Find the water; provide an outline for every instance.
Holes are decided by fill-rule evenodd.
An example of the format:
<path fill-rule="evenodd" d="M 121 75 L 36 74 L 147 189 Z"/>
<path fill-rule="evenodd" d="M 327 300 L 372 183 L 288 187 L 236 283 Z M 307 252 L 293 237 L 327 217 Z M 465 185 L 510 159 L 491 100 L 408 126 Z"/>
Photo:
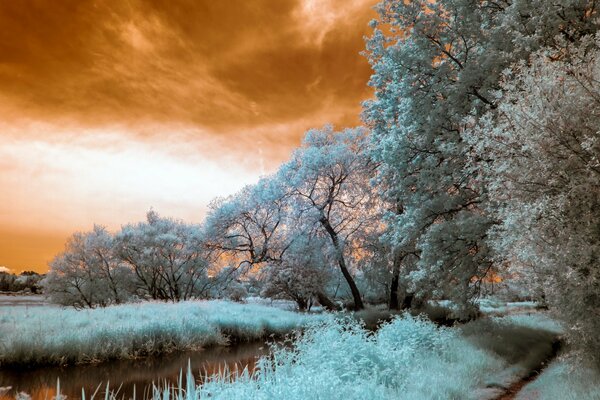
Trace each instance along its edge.
<path fill-rule="evenodd" d="M 34 400 L 50 400 L 56 395 L 57 379 L 60 379 L 60 390 L 62 395 L 66 395 L 68 399 L 80 399 L 83 386 L 88 400 L 98 387 L 97 399 L 103 399 L 108 381 L 112 392 L 119 389 L 117 398 L 128 399 L 132 397 L 135 386 L 136 398 L 141 399 L 146 394 L 151 392 L 152 384 L 164 386 L 165 382 L 172 385 L 177 383 L 181 369 L 184 374 L 184 383 L 189 359 L 192 371 L 198 383 L 203 376 L 221 373 L 225 366 L 231 371 L 247 369 L 251 372 L 255 370 L 258 358 L 269 353 L 269 346 L 261 342 L 239 344 L 229 347 L 216 347 L 201 351 L 176 353 L 135 360 L 121 360 L 92 365 L 61 367 L 46 367 L 31 369 L 0 369 L 0 400 L 14 399 L 19 392 L 25 392 Z"/>
<path fill-rule="evenodd" d="M 29 295 L 13 294 L 9 295 L 2 293 L 0 296 L 0 312 L 2 307 L 14 307 L 18 306 L 24 309 L 31 307 L 57 307 L 47 303 L 45 298 L 40 295 Z"/>

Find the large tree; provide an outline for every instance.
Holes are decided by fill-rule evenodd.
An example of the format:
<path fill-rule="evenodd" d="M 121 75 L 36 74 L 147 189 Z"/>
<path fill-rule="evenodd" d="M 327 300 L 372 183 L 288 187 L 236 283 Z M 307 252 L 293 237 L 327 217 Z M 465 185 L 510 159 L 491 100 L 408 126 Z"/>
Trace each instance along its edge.
<path fill-rule="evenodd" d="M 135 224 L 129 224 L 123 227 L 116 237 L 116 251 L 119 256 L 135 273 L 137 289 L 141 296 L 153 299 L 177 301 L 189 299 L 193 297 L 206 297 L 211 283 L 207 276 L 208 267 L 207 256 L 204 250 L 204 235 L 202 229 L 198 226 L 167 218 L 161 217 L 154 211 L 149 211 L 147 215 L 147 221 Z"/>
<path fill-rule="evenodd" d="M 113 236 L 103 227 L 95 225 L 91 232 L 76 233 L 68 240 L 64 251 L 55 257 L 50 264 L 50 270 L 43 282 L 46 294 L 56 303 L 81 308 L 91 308 L 124 302 L 130 298 L 132 277 L 131 271 L 123 264 L 115 252 Z"/>
<path fill-rule="evenodd" d="M 381 164 L 380 172 L 388 201 L 397 203 L 398 212 L 389 213 L 390 230 L 387 236 L 399 255 L 414 253 L 418 255 L 417 267 L 409 276 L 411 284 L 420 296 L 440 296 L 452 298 L 468 310 L 472 296 L 477 295 L 480 284 L 492 265 L 486 240 L 487 231 L 494 222 L 484 211 L 487 200 L 486 189 L 469 161 L 474 155 L 472 146 L 465 140 L 464 119 L 468 117 L 478 118 L 484 113 L 497 107 L 494 92 L 498 90 L 501 72 L 517 60 L 527 58 L 529 54 L 542 46 L 554 43 L 556 35 L 561 34 L 569 40 L 576 40 L 584 33 L 594 29 L 595 1 L 569 0 L 551 4 L 541 0 L 510 1 L 444 0 L 432 2 L 428 0 L 403 1 L 385 0 L 378 5 L 379 20 L 373 22 L 375 32 L 368 42 L 366 53 L 374 71 L 370 84 L 375 90 L 375 99 L 364 104 L 364 120 L 372 130 L 375 147 L 374 153 Z"/>
<path fill-rule="evenodd" d="M 212 202 L 205 224 L 207 245 L 213 252 L 217 258 L 224 255 L 234 260 L 237 264 L 233 271 L 239 268 L 259 266 L 267 262 L 277 262 L 282 258 L 289 245 L 289 238 L 285 234 L 285 204 L 286 195 L 282 187 L 275 177 L 264 177 L 257 184 L 247 186 L 233 195 L 223 199 L 218 199 Z"/>
<path fill-rule="evenodd" d="M 370 228 L 375 221 L 372 213 L 373 195 L 370 184 L 374 169 L 368 150 L 369 138 L 365 129 L 349 129 L 336 133 L 331 126 L 308 131 L 300 148 L 295 151 L 290 161 L 282 166 L 278 173 L 280 181 L 286 185 L 294 217 L 302 222 L 305 233 L 314 228 L 321 230 L 329 240 L 335 256 L 335 261 L 347 284 L 353 299 L 355 308 L 361 310 L 364 306 L 362 298 L 353 276 L 353 266 L 349 264 L 353 242 L 360 237 L 360 233 Z"/>
<path fill-rule="evenodd" d="M 496 216 L 502 223 L 491 237 L 499 258 L 511 261 L 514 269 L 542 285 L 548 301 L 566 321 L 573 344 L 600 363 L 600 262 L 600 138 L 598 131 L 600 124 L 600 41 L 591 37 L 579 44 L 565 40 L 560 48 L 552 47 L 534 55 L 529 65 L 519 63 L 504 75 L 503 91 L 497 113 L 481 121 L 475 130 L 474 142 L 480 155 L 491 161 L 482 169 L 488 182 Z"/>

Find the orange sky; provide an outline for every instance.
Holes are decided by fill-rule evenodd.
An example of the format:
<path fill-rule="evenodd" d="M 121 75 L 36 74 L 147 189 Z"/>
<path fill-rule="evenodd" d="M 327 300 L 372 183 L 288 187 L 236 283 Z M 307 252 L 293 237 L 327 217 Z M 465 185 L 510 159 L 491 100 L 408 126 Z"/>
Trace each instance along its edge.
<path fill-rule="evenodd" d="M 88 230 L 95 222 L 116 230 L 121 224 L 141 220 L 150 206 L 163 215 L 199 222 L 210 199 L 231 193 L 274 169 L 287 158 L 305 130 L 331 122 L 339 127 L 359 124 L 360 102 L 371 95 L 366 85 L 371 72 L 367 62 L 359 53 L 364 48 L 363 36 L 369 34 L 368 21 L 375 17 L 374 0 L 130 0 L 118 1 L 98 0 L 24 0 L 0 2 L 0 223 L 0 264 L 18 272 L 27 269 L 45 271 L 47 262 L 62 249 L 66 237 L 76 230 Z"/>

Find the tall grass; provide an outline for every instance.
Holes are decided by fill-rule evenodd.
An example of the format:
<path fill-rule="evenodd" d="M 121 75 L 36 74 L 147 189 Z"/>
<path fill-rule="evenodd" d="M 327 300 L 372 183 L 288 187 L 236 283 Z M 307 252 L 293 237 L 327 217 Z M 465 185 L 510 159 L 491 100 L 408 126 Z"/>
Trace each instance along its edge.
<path fill-rule="evenodd" d="M 369 331 L 352 319 L 332 318 L 308 329 L 292 349 L 276 349 L 270 358 L 261 358 L 259 370 L 252 376 L 244 373 L 233 382 L 228 378 L 216 377 L 200 386 L 183 390 L 171 390 L 155 391 L 154 400 L 237 399 L 345 399 L 481 399 L 481 394 L 476 390 L 485 385 L 489 376 L 507 367 L 506 361 L 493 353 L 479 348 L 464 338 L 458 330 L 440 327 L 422 319 L 405 315 L 383 325 L 375 334 Z"/>
<path fill-rule="evenodd" d="M 115 306 L 102 309 L 82 310 L 37 307 L 24 312 L 22 308 L 3 307 L 0 311 L 0 366 L 13 365 L 27 365 L 88 363 L 120 358 L 132 358 L 177 350 L 189 350 L 212 345 L 226 344 L 230 341 L 250 341 L 287 333 L 320 317 L 292 312 L 259 305 L 250 305 L 221 301 L 191 301 L 173 304 L 153 302 Z"/>
<path fill-rule="evenodd" d="M 545 329 L 553 325 L 547 317 L 534 317 L 534 321 L 524 321 L 526 317 L 495 318 L 476 321 L 461 328 L 443 328 L 421 318 L 403 315 L 384 325 L 374 334 L 352 319 L 332 318 L 307 330 L 292 349 L 279 349 L 274 351 L 272 358 L 261 358 L 259 370 L 252 376 L 244 373 L 233 382 L 229 378 L 217 377 L 199 386 L 185 390 L 164 390 L 154 392 L 154 400 L 239 399 L 393 399 L 493 399 L 505 388 L 547 357 L 558 332 Z"/>
<path fill-rule="evenodd" d="M 103 347 L 135 348 L 130 338 L 137 337 L 140 343 L 156 337 L 148 349 L 162 349 L 157 343 L 188 346 L 194 341 L 187 336 L 195 334 L 198 341 L 223 340 L 223 332 L 234 332 L 247 340 L 270 333 L 283 333 L 294 327 L 308 326 L 292 347 L 275 348 L 270 356 L 259 359 L 259 369 L 251 374 L 244 371 L 233 378 L 226 373 L 206 380 L 197 386 L 189 373 L 185 384 L 182 377 L 176 387 L 154 388 L 151 397 L 155 400 L 242 399 L 408 399 L 493 399 L 506 387 L 547 358 L 560 328 L 547 317 L 518 315 L 501 318 L 487 318 L 454 328 L 440 327 L 425 319 L 404 314 L 383 325 L 374 333 L 354 318 L 328 314 L 317 317 L 296 314 L 260 306 L 241 305 L 222 302 L 191 302 L 177 305 L 155 304 L 118 307 L 81 314 L 72 311 L 89 336 L 112 327 L 111 338 L 95 337 L 89 345 L 98 344 L 91 350 L 98 351 Z M 35 315 L 38 321 L 49 322 L 54 318 L 50 312 L 43 316 Z M 78 334 L 72 336 L 81 343 L 87 342 L 91 337 Z M 53 326 L 64 339 L 63 330 L 56 328 L 62 324 L 55 322 Z M 140 330 L 122 332 L 117 326 Z M 118 347 L 107 340 L 121 340 Z M 169 332 L 170 339 L 164 339 L 162 332 Z M 31 341 L 34 330 L 25 335 Z M 78 324 L 73 320 L 67 324 L 72 327 Z M 32 326 L 32 322 L 24 323 L 20 326 Z"/>

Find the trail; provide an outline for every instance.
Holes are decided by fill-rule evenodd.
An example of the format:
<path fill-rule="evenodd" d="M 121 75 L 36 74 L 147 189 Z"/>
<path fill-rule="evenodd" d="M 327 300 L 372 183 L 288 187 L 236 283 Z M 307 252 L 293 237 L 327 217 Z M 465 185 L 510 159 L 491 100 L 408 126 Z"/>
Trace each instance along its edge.
<path fill-rule="evenodd" d="M 492 400 L 511 400 L 515 399 L 522 389 L 529 383 L 535 380 L 552 362 L 558 355 L 560 349 L 562 345 L 561 341 L 558 340 L 552 343 L 552 352 L 548 358 L 543 361 L 534 369 L 526 376 L 514 383 L 509 387 L 499 396 Z"/>

